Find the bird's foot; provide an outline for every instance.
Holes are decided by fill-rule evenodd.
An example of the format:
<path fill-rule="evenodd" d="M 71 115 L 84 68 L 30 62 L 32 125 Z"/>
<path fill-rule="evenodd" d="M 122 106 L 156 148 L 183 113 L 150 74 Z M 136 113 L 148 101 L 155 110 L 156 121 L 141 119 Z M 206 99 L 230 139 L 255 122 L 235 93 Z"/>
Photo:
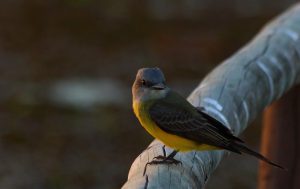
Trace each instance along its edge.
<path fill-rule="evenodd" d="M 152 161 L 147 163 L 148 164 L 152 165 L 153 164 L 174 164 L 176 165 L 180 163 L 181 165 L 182 163 L 182 162 L 177 160 L 173 158 L 170 158 L 165 156 L 159 155 L 161 156 L 154 157 Z"/>
<path fill-rule="evenodd" d="M 169 164 L 174 164 L 176 165 L 180 163 L 181 165 L 182 163 L 182 162 L 175 159 L 174 158 L 174 157 L 177 153 L 179 151 L 175 150 L 172 150 L 174 151 L 167 156 L 166 155 L 165 146 L 163 146 L 163 155 L 161 155 L 154 157 L 152 161 L 147 163 L 146 164 L 144 168 L 144 170 L 143 174 L 144 176 L 148 165 L 153 165 L 164 164 L 171 165 Z"/>
<path fill-rule="evenodd" d="M 173 158 L 168 157 L 160 155 L 161 156 L 154 157 L 152 161 L 147 163 L 146 164 L 144 168 L 143 176 L 144 174 L 145 176 L 146 170 L 148 165 L 153 165 L 164 164 L 168 165 L 175 164 L 175 165 L 182 164 L 182 162 Z"/>

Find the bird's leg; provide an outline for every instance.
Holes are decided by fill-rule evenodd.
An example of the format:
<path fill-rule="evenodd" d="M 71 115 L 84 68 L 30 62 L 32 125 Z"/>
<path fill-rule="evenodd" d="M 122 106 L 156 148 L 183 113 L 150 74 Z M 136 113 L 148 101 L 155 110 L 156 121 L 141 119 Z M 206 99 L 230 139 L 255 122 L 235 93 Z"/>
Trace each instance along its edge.
<path fill-rule="evenodd" d="M 161 155 L 153 158 L 154 159 L 150 162 L 146 163 L 144 170 L 143 175 L 145 175 L 148 164 L 149 165 L 156 164 L 154 165 L 161 164 L 174 164 L 176 165 L 180 163 L 181 164 L 182 162 L 175 159 L 174 158 L 174 157 L 177 153 L 178 151 L 175 150 L 167 156 L 166 155 L 165 149 L 164 147 L 166 146 L 163 146 L 163 154 L 165 155 Z"/>
<path fill-rule="evenodd" d="M 147 164 L 151 164 L 149 165 L 153 164 L 176 164 L 181 163 L 181 162 L 175 159 L 174 158 L 174 157 L 177 153 L 179 151 L 174 150 L 173 152 L 166 157 L 167 156 L 160 156 L 162 155 L 155 157 L 154 157 L 152 161 Z"/>

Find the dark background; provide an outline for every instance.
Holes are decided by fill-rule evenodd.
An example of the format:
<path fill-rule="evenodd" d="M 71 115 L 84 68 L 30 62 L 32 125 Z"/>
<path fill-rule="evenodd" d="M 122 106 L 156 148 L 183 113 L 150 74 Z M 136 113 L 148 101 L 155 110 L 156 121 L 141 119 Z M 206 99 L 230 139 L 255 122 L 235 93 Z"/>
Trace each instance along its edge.
<path fill-rule="evenodd" d="M 85 188 L 120 188 L 126 180 L 128 171 L 135 157 L 153 140 L 140 126 L 132 112 L 131 105 L 131 86 L 138 68 L 145 67 L 158 66 L 164 71 L 169 85 L 186 97 L 199 83 L 204 76 L 219 63 L 233 53 L 253 37 L 264 24 L 296 1 L 289 0 L 229 0 L 225 1 L 207 0 L 148 0 L 142 1 L 134 0 L 112 1 L 80 0 L 54 0 L 50 1 L 28 0 L 0 0 L 0 188 L 10 189 Z M 206 188 L 241 188 L 248 189 L 256 187 L 257 168 L 257 160 L 248 156 L 230 155 L 221 165 L 211 178 Z M 260 127 L 259 122 L 249 128 L 242 137 L 253 149 L 259 149 Z"/>

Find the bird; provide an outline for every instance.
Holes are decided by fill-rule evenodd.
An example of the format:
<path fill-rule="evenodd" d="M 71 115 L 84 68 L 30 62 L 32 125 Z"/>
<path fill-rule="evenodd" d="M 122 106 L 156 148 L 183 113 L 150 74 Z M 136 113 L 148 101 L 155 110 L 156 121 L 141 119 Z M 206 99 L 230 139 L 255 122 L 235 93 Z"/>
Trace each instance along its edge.
<path fill-rule="evenodd" d="M 282 169 L 286 169 L 285 168 L 273 162 L 254 150 L 252 150 L 246 146 L 243 140 L 233 135 L 231 131 L 223 124 L 205 112 L 203 108 L 195 107 L 191 104 L 183 97 L 166 85 L 166 81 L 163 73 L 159 68 L 156 67 L 152 68 L 143 68 L 139 69 L 132 87 L 132 104 L 134 113 L 142 126 L 151 135 L 173 150 L 168 156 L 164 155 L 159 155 L 146 164 L 175 164 L 182 163 L 174 158 L 178 152 L 198 151 L 219 150 L 227 150 L 239 154 L 245 153 L 253 156 L 269 164 Z"/>

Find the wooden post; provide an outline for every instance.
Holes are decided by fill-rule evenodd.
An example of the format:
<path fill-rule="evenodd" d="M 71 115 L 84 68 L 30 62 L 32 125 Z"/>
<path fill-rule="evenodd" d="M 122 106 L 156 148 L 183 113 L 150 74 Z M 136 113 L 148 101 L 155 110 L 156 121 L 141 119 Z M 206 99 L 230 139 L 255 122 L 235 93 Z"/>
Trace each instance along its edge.
<path fill-rule="evenodd" d="M 266 156 L 275 161 L 288 168 L 288 172 L 284 172 L 280 170 L 269 167 L 262 163 L 260 164 L 259 181 L 259 189 L 280 189 L 284 188 L 293 189 L 300 189 L 300 87 L 296 87 L 288 93 L 281 99 L 275 102 L 268 108 L 266 110 L 264 114 L 263 125 L 264 125 L 262 137 L 262 153 Z"/>

